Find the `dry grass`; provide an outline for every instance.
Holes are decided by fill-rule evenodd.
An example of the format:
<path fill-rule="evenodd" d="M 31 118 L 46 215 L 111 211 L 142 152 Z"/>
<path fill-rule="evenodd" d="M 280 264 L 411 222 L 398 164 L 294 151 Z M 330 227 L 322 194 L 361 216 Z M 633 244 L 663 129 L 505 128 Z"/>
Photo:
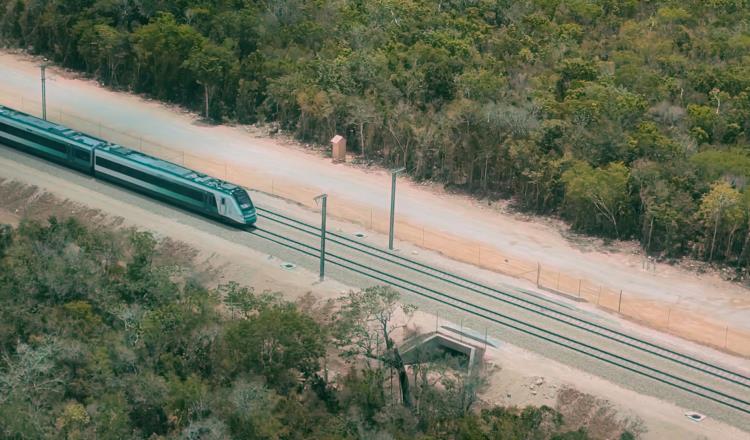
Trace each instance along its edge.
<path fill-rule="evenodd" d="M 609 402 L 605 400 L 569 387 L 563 387 L 557 395 L 556 409 L 563 415 L 565 427 L 570 430 L 586 429 L 590 438 L 604 440 L 619 439 L 623 432 L 628 431 L 637 438 L 646 431 L 643 420 L 620 417 L 617 412 Z"/>
<path fill-rule="evenodd" d="M 17 217 L 29 220 L 44 221 L 54 216 L 60 219 L 75 218 L 87 226 L 94 227 L 118 227 L 124 222 L 121 217 L 110 218 L 98 210 L 89 208 L 68 200 L 61 200 L 49 193 L 42 191 L 37 187 L 28 185 L 15 181 L 0 178 L 0 208 Z"/>
<path fill-rule="evenodd" d="M 118 235 L 119 239 L 126 239 L 129 229 L 124 227 L 124 219 L 120 217 L 111 217 L 99 210 L 90 208 L 69 200 L 62 200 L 47 192 L 42 191 L 37 187 L 10 180 L 0 178 L 0 213 L 5 214 L 0 217 L 0 223 L 17 223 L 21 221 L 34 221 L 45 222 L 52 217 L 62 220 L 74 218 L 82 224 L 91 229 L 112 229 L 121 231 L 123 235 Z M 199 277 L 200 281 L 209 282 L 215 278 L 217 272 L 208 261 L 202 262 L 197 261 L 199 251 L 186 243 L 162 236 L 158 241 L 154 258 L 156 263 L 192 268 L 192 277 Z"/>

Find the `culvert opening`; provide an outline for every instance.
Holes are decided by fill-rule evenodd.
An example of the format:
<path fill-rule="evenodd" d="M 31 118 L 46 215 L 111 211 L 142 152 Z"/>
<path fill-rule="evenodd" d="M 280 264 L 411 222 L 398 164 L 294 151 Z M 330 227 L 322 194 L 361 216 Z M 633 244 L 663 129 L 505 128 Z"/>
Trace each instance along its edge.
<path fill-rule="evenodd" d="M 403 348 L 402 357 L 405 364 L 411 364 L 430 363 L 438 361 L 446 362 L 454 368 L 471 371 L 473 367 L 480 364 L 484 354 L 484 348 L 475 345 L 468 341 L 461 341 L 448 335 L 437 333 L 432 333 L 418 336 L 406 342 Z"/>
<path fill-rule="evenodd" d="M 432 351 L 428 355 L 426 360 L 433 362 L 438 360 L 450 362 L 452 364 L 461 369 L 467 369 L 469 366 L 470 358 L 469 354 L 441 345 L 436 344 L 429 348 Z"/>
<path fill-rule="evenodd" d="M 356 237 L 361 238 L 365 238 L 366 236 L 367 235 L 361 232 L 358 232 L 353 235 Z"/>
<path fill-rule="evenodd" d="M 296 265 L 292 263 L 286 262 L 285 262 L 280 265 L 283 269 L 288 270 L 292 270 L 296 268 Z"/>

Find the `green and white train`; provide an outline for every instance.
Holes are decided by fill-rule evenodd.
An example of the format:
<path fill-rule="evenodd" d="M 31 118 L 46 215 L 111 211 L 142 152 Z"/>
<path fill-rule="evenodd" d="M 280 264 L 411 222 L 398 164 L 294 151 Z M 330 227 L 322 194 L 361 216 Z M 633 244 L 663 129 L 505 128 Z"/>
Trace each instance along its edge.
<path fill-rule="evenodd" d="M 0 105 L 0 144 L 4 144 L 94 176 L 116 183 L 201 214 L 236 225 L 251 226 L 257 221 L 256 209 L 246 191 L 239 186 L 139 152 L 73 130 Z"/>

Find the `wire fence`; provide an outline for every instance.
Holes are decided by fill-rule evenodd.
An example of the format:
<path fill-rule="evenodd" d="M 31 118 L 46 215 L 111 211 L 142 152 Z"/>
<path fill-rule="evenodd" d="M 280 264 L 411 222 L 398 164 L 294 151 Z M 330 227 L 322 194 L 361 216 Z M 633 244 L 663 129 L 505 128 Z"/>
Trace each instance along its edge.
<path fill-rule="evenodd" d="M 534 283 L 538 287 L 584 301 L 648 326 L 657 328 L 687 339 L 745 356 L 750 358 L 750 332 L 720 323 L 674 304 L 651 300 L 618 288 L 614 288 L 544 266 L 540 263 L 512 257 L 492 247 L 445 232 L 431 229 L 400 219 L 395 222 L 395 238 L 442 254 L 450 258 Z M 107 140 L 249 188 L 289 200 L 314 210 L 318 209 L 313 200 L 321 189 L 274 179 L 273 175 L 254 169 L 187 153 L 160 143 L 146 136 L 114 128 L 100 121 L 81 117 L 62 107 L 48 106 L 47 116 L 49 120 Z M 388 201 L 384 199 L 382 208 L 377 208 L 350 200 L 328 199 L 328 215 L 354 223 L 386 235 L 389 229 Z M 41 102 L 18 95 L 3 94 L 0 90 L 0 103 L 36 116 L 41 116 Z"/>

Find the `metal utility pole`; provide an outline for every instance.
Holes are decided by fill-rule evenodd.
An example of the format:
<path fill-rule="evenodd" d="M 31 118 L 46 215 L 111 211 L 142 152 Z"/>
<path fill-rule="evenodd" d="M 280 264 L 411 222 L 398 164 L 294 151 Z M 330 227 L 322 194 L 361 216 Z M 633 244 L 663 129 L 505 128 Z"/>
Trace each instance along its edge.
<path fill-rule="evenodd" d="M 391 171 L 392 182 L 391 189 L 390 221 L 389 234 L 389 250 L 393 250 L 394 231 L 395 213 L 395 205 L 396 187 L 396 183 L 397 175 L 405 171 L 404 167 Z"/>
<path fill-rule="evenodd" d="M 41 70 L 41 76 L 42 98 L 42 116 L 43 120 L 47 120 L 46 111 L 46 69 L 47 65 L 46 58 L 40 66 Z"/>
<path fill-rule="evenodd" d="M 325 251 L 326 229 L 326 216 L 327 194 L 322 194 L 314 198 L 317 204 L 318 200 L 322 200 L 322 206 L 321 231 L 320 238 L 321 236 L 320 253 L 320 269 L 319 271 L 320 281 L 324 281 L 325 271 Z"/>

